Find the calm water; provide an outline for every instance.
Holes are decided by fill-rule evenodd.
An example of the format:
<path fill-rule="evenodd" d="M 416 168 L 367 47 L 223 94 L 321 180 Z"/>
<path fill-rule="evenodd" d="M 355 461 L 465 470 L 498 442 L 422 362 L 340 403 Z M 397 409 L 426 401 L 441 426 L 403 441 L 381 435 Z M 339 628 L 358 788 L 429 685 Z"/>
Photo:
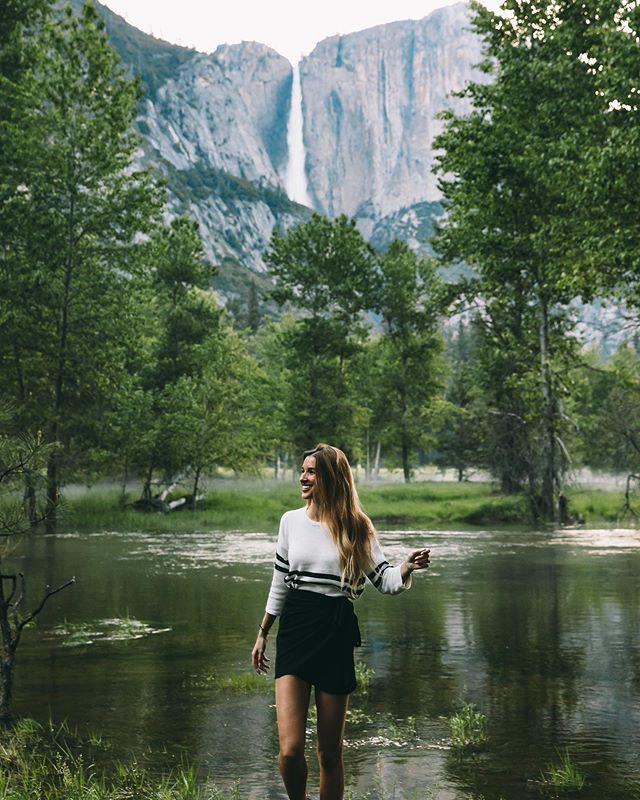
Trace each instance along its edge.
<path fill-rule="evenodd" d="M 416 574 L 412 590 L 398 597 L 380 596 L 370 585 L 357 606 L 364 639 L 357 657 L 376 671 L 369 699 L 355 697 L 345 740 L 348 785 L 357 794 L 378 798 L 521 800 L 541 797 L 540 772 L 567 750 L 589 782 L 580 796 L 592 800 L 640 798 L 640 533 L 615 531 L 564 531 L 551 534 L 480 531 L 382 532 L 380 537 L 389 560 L 399 559 L 407 548 L 429 543 L 434 564 L 428 574 Z M 277 740 L 270 681 L 262 693 L 245 696 L 212 688 L 206 676 L 250 672 L 249 657 L 269 585 L 275 533 L 205 532 L 194 534 L 97 533 L 30 538 L 20 565 L 28 575 L 32 602 L 43 583 L 56 584 L 75 574 L 77 584 L 51 600 L 36 627 L 25 634 L 17 665 L 16 712 L 42 720 L 63 720 L 113 741 L 112 757 L 152 750 L 156 766 L 165 769 L 186 757 L 224 787 L 239 777 L 243 798 L 284 798 L 275 766 Z M 463 700 L 473 702 L 486 713 L 490 745 L 479 756 L 458 758 L 448 745 L 448 718 Z M 311 787 L 317 797 L 317 771 L 311 759 Z"/>

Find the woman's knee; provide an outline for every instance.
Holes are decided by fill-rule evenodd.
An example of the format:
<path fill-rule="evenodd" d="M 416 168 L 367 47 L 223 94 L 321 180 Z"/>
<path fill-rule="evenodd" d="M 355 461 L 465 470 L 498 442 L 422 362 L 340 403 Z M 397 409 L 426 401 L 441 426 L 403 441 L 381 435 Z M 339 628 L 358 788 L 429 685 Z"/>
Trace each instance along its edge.
<path fill-rule="evenodd" d="M 342 744 L 337 745 L 337 746 L 329 748 L 318 746 L 318 759 L 321 769 L 328 771 L 332 771 L 341 766 L 342 762 Z"/>
<path fill-rule="evenodd" d="M 282 742 L 280 746 L 279 757 L 281 763 L 286 764 L 295 764 L 304 760 L 304 744 L 297 742 Z"/>

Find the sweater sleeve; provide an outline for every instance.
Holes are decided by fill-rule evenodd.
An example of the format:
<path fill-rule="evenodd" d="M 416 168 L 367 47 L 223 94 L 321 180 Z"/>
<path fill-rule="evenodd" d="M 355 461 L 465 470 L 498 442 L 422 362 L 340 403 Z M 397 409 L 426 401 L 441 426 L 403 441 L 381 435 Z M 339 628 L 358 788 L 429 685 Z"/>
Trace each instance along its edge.
<path fill-rule="evenodd" d="M 266 612 L 275 616 L 281 613 L 288 588 L 285 582 L 285 578 L 289 571 L 288 548 L 288 531 L 285 514 L 281 518 L 276 549 L 272 581 L 266 605 Z"/>
<path fill-rule="evenodd" d="M 385 557 L 376 536 L 372 545 L 372 562 L 374 566 L 373 570 L 367 575 L 368 579 L 379 592 L 387 594 L 396 594 L 411 588 L 411 575 L 409 575 L 406 584 L 402 582 L 401 565 L 395 566 L 390 565 Z"/>

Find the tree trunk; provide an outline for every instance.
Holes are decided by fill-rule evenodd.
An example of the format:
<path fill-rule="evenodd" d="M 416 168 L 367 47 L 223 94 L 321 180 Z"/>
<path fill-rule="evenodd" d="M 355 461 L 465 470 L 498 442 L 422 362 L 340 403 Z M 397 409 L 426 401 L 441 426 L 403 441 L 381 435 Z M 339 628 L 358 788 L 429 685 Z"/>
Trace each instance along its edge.
<path fill-rule="evenodd" d="M 544 408 L 543 409 L 543 453 L 541 499 L 541 514 L 544 520 L 554 520 L 556 506 L 554 497 L 556 482 L 556 470 L 555 411 L 549 359 L 549 325 L 547 300 L 542 299 L 540 305 L 541 312 L 540 323 L 540 347 L 541 369 Z"/>
<path fill-rule="evenodd" d="M 5 721 L 11 717 L 11 706 L 13 683 L 13 671 L 15 659 L 15 651 L 10 623 L 8 618 L 9 604 L 5 595 L 3 579 L 0 577 L 0 635 L 2 640 L 0 646 L 0 720 Z"/>
<path fill-rule="evenodd" d="M 26 516 L 32 529 L 36 527 L 38 522 L 37 503 L 36 491 L 31 470 L 25 470 L 24 477 L 25 483 L 23 497 L 23 504 Z"/>
<path fill-rule="evenodd" d="M 365 468 L 365 479 L 368 483 L 371 479 L 371 453 L 370 434 L 369 427 L 367 427 L 365 437 L 365 451 L 366 455 Z"/>
<path fill-rule="evenodd" d="M 379 439 L 376 443 L 376 449 L 374 461 L 374 475 L 376 482 L 379 478 L 380 464 L 381 446 L 381 443 Z"/>
<path fill-rule="evenodd" d="M 193 494 L 191 504 L 191 509 L 195 511 L 198 495 L 199 484 L 199 480 L 201 473 L 201 467 L 197 466 L 195 469 L 194 479 L 193 486 Z"/>
<path fill-rule="evenodd" d="M 151 501 L 152 497 L 151 490 L 151 483 L 153 476 L 153 465 L 150 465 L 145 478 L 142 491 L 142 499 L 145 501 Z"/>
<path fill-rule="evenodd" d="M 52 432 L 52 440 L 54 448 L 49 459 L 47 471 L 47 531 L 52 532 L 56 530 L 57 512 L 59 500 L 60 472 L 62 454 L 59 448 L 60 426 L 64 411 L 64 394 L 66 379 L 67 353 L 70 318 L 69 320 L 72 282 L 75 266 L 75 199 L 72 193 L 69 202 L 69 211 L 67 219 L 67 245 L 62 303 L 60 314 L 60 331 L 58 345 Z M 70 175 L 74 165 L 70 164 Z"/>
<path fill-rule="evenodd" d="M 411 480 L 410 455 L 409 447 L 406 441 L 403 436 L 402 449 L 402 461 L 404 482 L 408 484 Z"/>
<path fill-rule="evenodd" d="M 50 453 L 47 464 L 47 480 L 46 503 L 46 529 L 47 533 L 54 533 L 57 525 L 57 510 L 59 502 L 60 460 L 60 454 L 57 448 Z"/>

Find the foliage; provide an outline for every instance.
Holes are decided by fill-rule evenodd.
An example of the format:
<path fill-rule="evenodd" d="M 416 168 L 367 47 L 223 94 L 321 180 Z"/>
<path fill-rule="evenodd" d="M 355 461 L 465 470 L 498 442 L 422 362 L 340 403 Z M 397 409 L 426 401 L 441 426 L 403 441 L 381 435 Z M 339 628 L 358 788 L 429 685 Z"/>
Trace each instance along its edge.
<path fill-rule="evenodd" d="M 477 326 L 460 320 L 456 330 L 447 338 L 447 353 L 450 371 L 445 397 L 447 405 L 443 408 L 444 422 L 438 431 L 436 447 L 435 463 L 455 468 L 459 482 L 468 477 L 472 469 L 486 467 L 487 462 L 486 445 L 488 436 L 487 411 L 481 387 L 483 377 L 480 373 L 479 353 L 479 339 Z"/>
<path fill-rule="evenodd" d="M 288 376 L 286 415 L 292 443 L 299 452 L 322 440 L 330 441 L 352 455 L 356 452 L 364 425 L 362 409 L 352 377 L 350 367 L 361 348 L 367 332 L 362 323 L 363 312 L 371 307 L 375 268 L 374 253 L 357 230 L 354 222 L 343 215 L 332 221 L 315 213 L 308 221 L 292 229 L 284 237 L 274 230 L 270 248 L 265 257 L 275 284 L 272 296 L 279 304 L 288 304 L 302 315 L 283 332 Z"/>
<path fill-rule="evenodd" d="M 16 654 L 24 629 L 35 620 L 51 597 L 73 583 L 72 579 L 54 589 L 48 585 L 43 595 L 30 611 L 24 611 L 27 581 L 24 574 L 16 572 L 6 565 L 6 557 L 15 547 L 15 538 L 26 531 L 38 521 L 46 518 L 51 511 L 48 506 L 38 509 L 36 478 L 52 447 L 44 444 L 42 435 L 17 434 L 11 427 L 13 421 L 10 409 L 0 407 L 0 720 L 5 721 L 11 718 L 12 706 L 13 678 Z M 28 507 L 11 501 L 17 486 L 26 480 L 31 493 Z"/>
<path fill-rule="evenodd" d="M 560 757 L 559 762 L 551 764 L 541 773 L 541 781 L 543 785 L 567 791 L 579 791 L 583 789 L 586 783 L 585 777 L 577 768 L 574 764 L 568 751 L 567 749 Z"/>
<path fill-rule="evenodd" d="M 48 494 L 51 507 L 56 507 L 63 460 L 82 454 L 101 412 L 117 392 L 136 326 L 139 235 L 149 229 L 160 207 L 161 196 L 148 173 L 132 168 L 137 139 L 132 131 L 138 87 L 126 78 L 92 5 L 87 4 L 78 18 L 67 8 L 59 20 L 45 20 L 32 42 L 33 66 L 5 90 L 18 95 L 20 114 L 4 127 L 5 142 L 12 147 L 11 157 L 3 170 L 4 201 L 1 222 L 4 243 L 1 267 L 4 287 L 0 308 L 0 334 L 13 346 L 3 351 L 3 391 L 20 409 L 22 426 L 42 430 L 47 442 L 60 444 L 50 455 L 48 467 Z"/>
<path fill-rule="evenodd" d="M 355 671 L 358 688 L 358 695 L 368 696 L 371 688 L 375 672 L 372 668 L 361 662 L 355 664 Z"/>
<path fill-rule="evenodd" d="M 460 750 L 467 750 L 478 749 L 484 746 L 488 740 L 488 736 L 486 732 L 486 717 L 471 704 L 465 702 L 457 713 L 450 717 L 449 722 L 451 733 L 451 739 L 453 747 Z"/>
<path fill-rule="evenodd" d="M 21 720 L 12 729 L 4 731 L 0 742 L 0 795 L 13 800 L 31 800 L 36 797 L 42 800 L 117 800 L 134 797 L 138 800 L 240 800 L 240 791 L 237 783 L 226 791 L 208 782 L 200 781 L 194 769 L 185 765 L 164 776 L 158 776 L 147 770 L 143 764 L 134 759 L 118 765 L 108 773 L 100 770 L 95 766 L 95 754 L 105 747 L 99 739 L 82 740 L 65 725 L 44 727 L 31 720 Z"/>
<path fill-rule="evenodd" d="M 586 353 L 582 364 L 576 368 L 577 375 L 575 379 L 579 386 L 576 412 L 584 443 L 583 462 L 593 468 L 626 473 L 640 473 L 640 360 L 637 350 L 630 345 L 624 344 L 604 363 L 595 352 Z"/>
<path fill-rule="evenodd" d="M 493 397 L 488 404 L 502 420 L 501 449 L 507 448 L 509 462 L 519 449 L 527 454 L 522 471 L 514 476 L 515 489 L 528 491 L 535 509 L 548 519 L 555 514 L 554 494 L 561 483 L 567 446 L 562 440 L 564 425 L 562 376 L 572 363 L 569 333 L 575 323 L 566 306 L 576 295 L 590 300 L 599 280 L 594 264 L 584 257 L 584 233 L 577 207 L 583 202 L 581 154 L 601 140 L 607 105 L 597 90 L 598 79 L 590 67 L 588 57 L 597 25 L 591 24 L 600 9 L 609 23 L 613 7 L 601 2 L 536 6 L 506 1 L 506 16 L 496 15 L 475 3 L 473 27 L 484 38 L 486 60 L 481 67 L 491 80 L 472 83 L 461 93 L 471 102 L 472 110 L 465 118 L 445 113 L 446 129 L 434 144 L 444 151 L 438 160 L 446 215 L 435 242 L 444 262 L 453 263 L 463 259 L 476 273 L 459 287 L 462 296 L 481 299 L 483 319 L 488 322 L 487 344 L 495 349 L 487 358 L 492 367 L 503 361 L 503 373 L 491 378 L 509 386 L 512 398 L 502 408 Z M 519 363 L 514 369 L 508 362 L 512 352 Z"/>
<path fill-rule="evenodd" d="M 440 286 L 433 262 L 419 257 L 405 244 L 394 239 L 387 251 L 378 257 L 379 270 L 373 308 L 382 317 L 382 334 L 375 343 L 373 352 L 376 362 L 377 381 L 368 393 L 377 407 L 371 425 L 376 437 L 383 440 L 388 450 L 398 452 L 405 482 L 410 482 L 412 467 L 412 457 L 418 448 L 429 446 L 438 410 L 437 398 L 442 387 L 444 371 L 441 358 L 442 338 L 438 329 L 441 298 Z"/>

